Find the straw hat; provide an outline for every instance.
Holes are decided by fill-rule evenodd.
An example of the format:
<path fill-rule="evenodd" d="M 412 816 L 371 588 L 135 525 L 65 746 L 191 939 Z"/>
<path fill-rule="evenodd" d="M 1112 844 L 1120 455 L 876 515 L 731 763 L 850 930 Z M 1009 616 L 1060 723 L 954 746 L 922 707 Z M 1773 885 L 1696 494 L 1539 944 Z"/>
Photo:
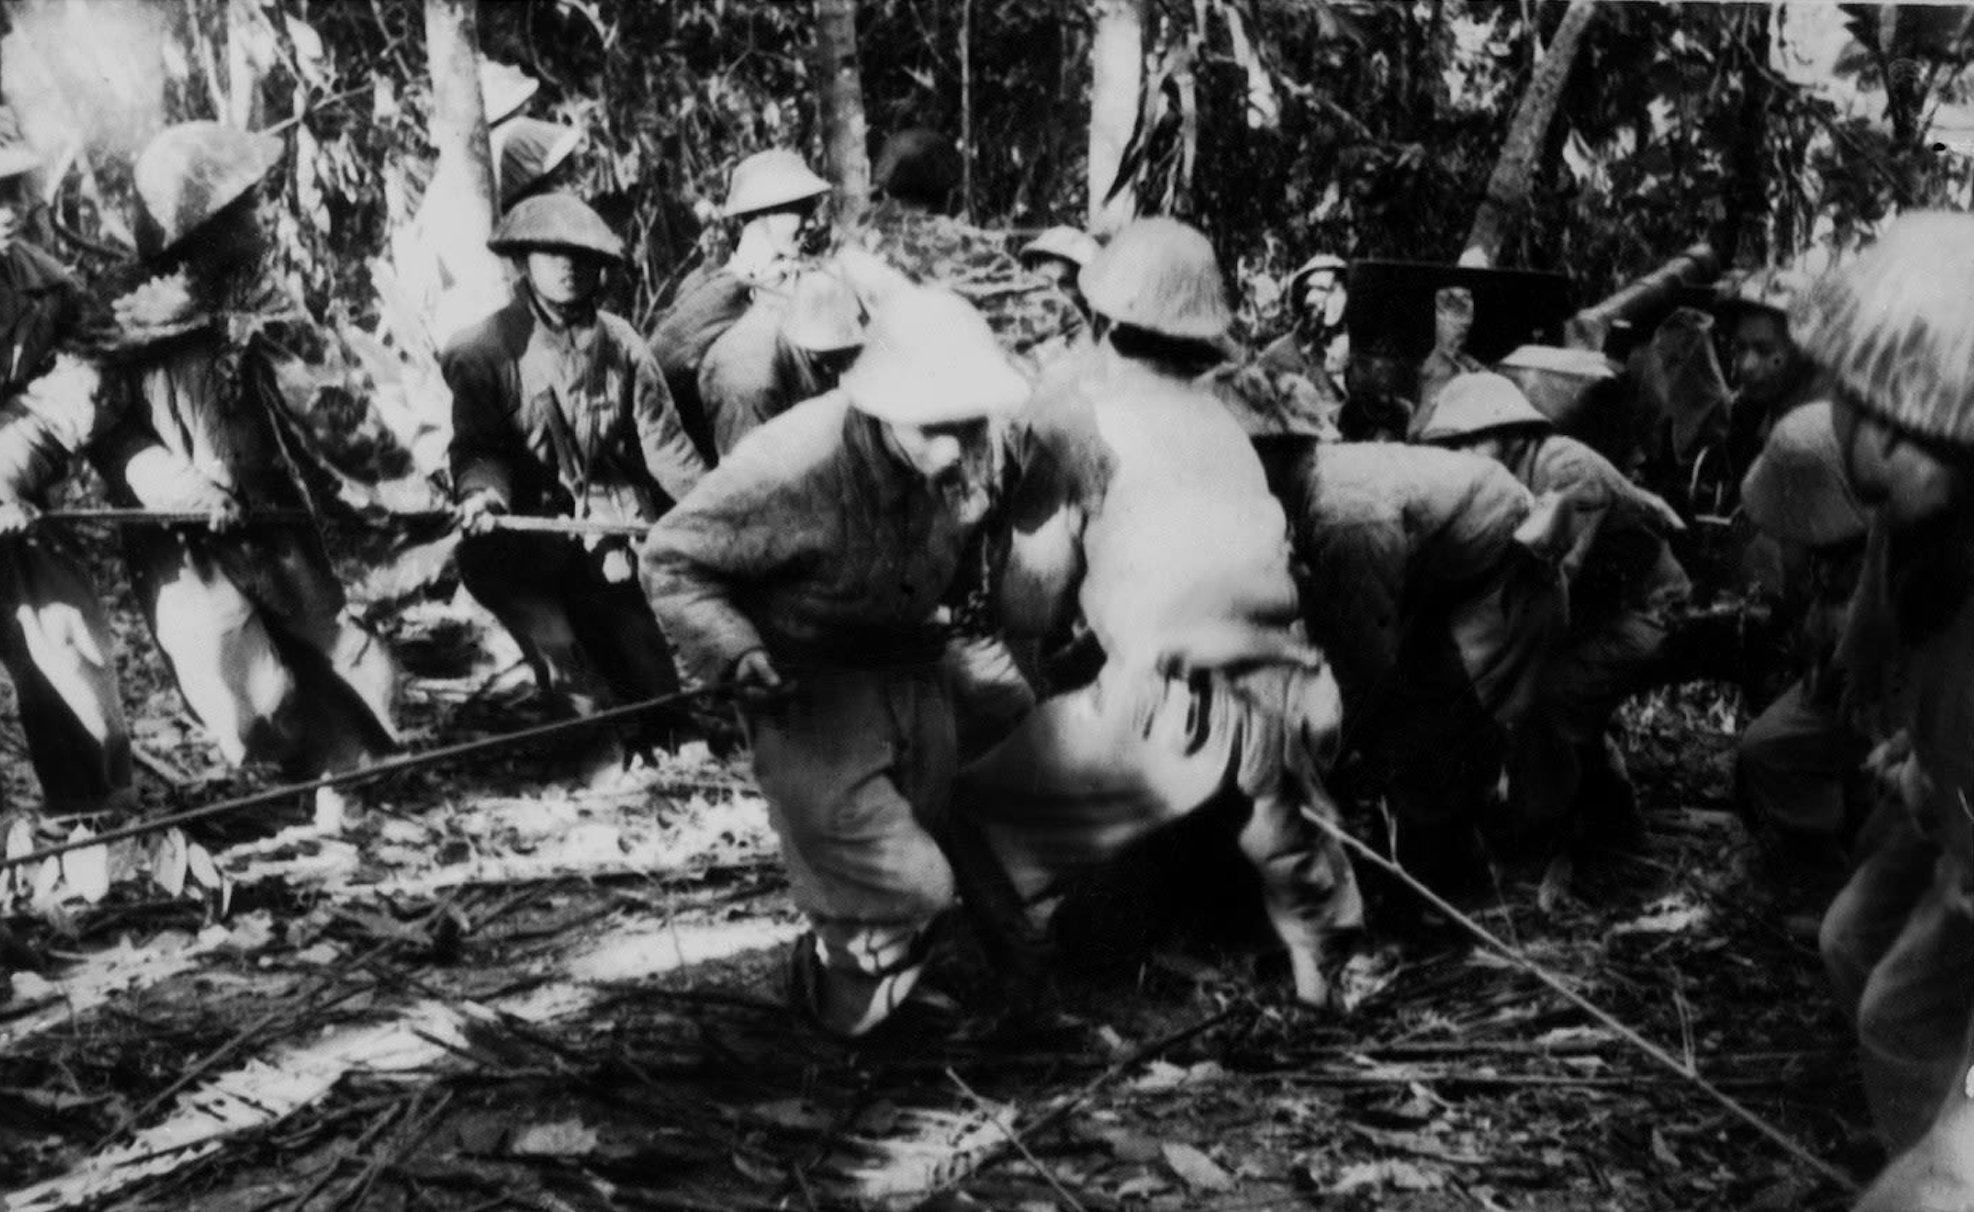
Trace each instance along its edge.
<path fill-rule="evenodd" d="M 1080 274 L 1080 286 L 1092 309 L 1116 323 L 1179 339 L 1216 342 L 1226 335 L 1233 319 L 1216 254 L 1203 232 L 1168 217 L 1139 219 L 1125 226 Z"/>
<path fill-rule="evenodd" d="M 982 315 L 959 295 L 943 288 L 915 287 L 887 299 L 874 312 L 865 331 L 864 351 L 842 378 L 841 387 L 855 409 L 888 422 L 916 426 L 948 424 L 1010 413 L 1021 406 L 1030 394 L 1030 384 L 1004 356 Z"/>
<path fill-rule="evenodd" d="M 1790 316 L 1799 347 L 1863 408 L 1918 436 L 1974 447 L 1974 293 L 1974 215 L 1918 211 L 1893 220 L 1881 239 L 1849 264 L 1818 281 Z"/>
<path fill-rule="evenodd" d="M 1832 406 L 1824 401 L 1798 407 L 1778 421 L 1742 483 L 1742 502 L 1750 519 L 1761 529 L 1783 540 L 1817 547 L 1862 539 L 1869 521 L 1850 486 L 1832 424 Z"/>
<path fill-rule="evenodd" d="M 1550 422 L 1508 377 L 1490 372 L 1472 372 L 1453 376 L 1437 395 L 1433 416 L 1419 436 L 1422 441 L 1434 443 L 1454 442 L 1504 429 L 1526 426 L 1548 427 Z"/>
<path fill-rule="evenodd" d="M 526 198 L 504 216 L 488 242 L 488 248 L 503 254 L 525 253 L 534 250 L 555 250 L 585 253 L 612 260 L 623 260 L 624 252 L 621 240 L 592 208 L 571 194 L 556 192 Z"/>
<path fill-rule="evenodd" d="M 786 149 L 769 149 L 744 158 L 733 170 L 723 213 L 726 218 L 740 218 L 759 212 L 787 206 L 827 194 L 832 190 L 829 183 L 812 171 L 799 155 Z"/>
<path fill-rule="evenodd" d="M 557 169 L 579 146 L 582 136 L 578 129 L 527 117 L 519 117 L 497 128 L 493 135 L 493 150 L 502 208 L 509 208 L 532 187 Z"/>
<path fill-rule="evenodd" d="M 132 173 L 147 224 L 142 236 L 146 255 L 156 257 L 174 248 L 188 235 L 264 180 L 281 158 L 284 148 L 280 139 L 270 134 L 250 132 L 213 121 L 193 121 L 164 128 L 139 154 Z"/>

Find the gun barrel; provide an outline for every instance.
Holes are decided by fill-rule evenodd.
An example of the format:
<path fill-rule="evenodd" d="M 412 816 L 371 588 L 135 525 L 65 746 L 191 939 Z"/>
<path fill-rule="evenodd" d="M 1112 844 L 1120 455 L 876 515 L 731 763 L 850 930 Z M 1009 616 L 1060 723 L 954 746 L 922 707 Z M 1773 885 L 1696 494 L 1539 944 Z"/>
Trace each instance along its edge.
<path fill-rule="evenodd" d="M 1569 345 L 1603 351 L 1613 330 L 1628 326 L 1638 327 L 1642 321 L 1673 309 L 1683 289 L 1713 281 L 1722 271 L 1719 256 L 1710 245 L 1702 241 L 1687 248 L 1647 274 L 1620 289 L 1602 301 L 1576 313 L 1567 326 Z"/>

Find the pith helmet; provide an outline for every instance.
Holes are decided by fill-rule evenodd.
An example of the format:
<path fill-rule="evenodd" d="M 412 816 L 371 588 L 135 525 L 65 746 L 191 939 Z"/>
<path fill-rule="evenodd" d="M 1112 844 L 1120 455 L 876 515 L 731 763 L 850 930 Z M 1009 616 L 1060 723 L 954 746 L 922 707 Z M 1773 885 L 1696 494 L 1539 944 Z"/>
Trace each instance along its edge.
<path fill-rule="evenodd" d="M 726 218 L 737 218 L 794 204 L 829 193 L 832 186 L 809 168 L 799 155 L 786 149 L 769 149 L 742 159 L 732 172 L 723 213 Z"/>
<path fill-rule="evenodd" d="M 622 242 L 597 213 L 574 195 L 557 192 L 526 198 L 504 216 L 488 242 L 489 249 L 504 254 L 519 254 L 534 250 L 555 250 L 585 253 L 612 260 L 622 260 L 624 253 Z"/>
<path fill-rule="evenodd" d="M 1153 217 L 1128 223 L 1080 274 L 1080 287 L 1093 310 L 1115 322 L 1173 338 L 1215 342 L 1226 335 L 1232 320 L 1217 256 L 1203 232 L 1171 218 Z"/>
<path fill-rule="evenodd" d="M 1729 276 L 1724 283 L 1724 295 L 1717 309 L 1724 315 L 1729 316 L 1748 311 L 1764 311 L 1786 319 L 1812 283 L 1806 275 L 1794 270 L 1770 267 L 1746 270 Z"/>
<path fill-rule="evenodd" d="M 0 179 L 14 177 L 38 167 L 42 161 L 26 140 L 16 111 L 10 106 L 0 105 Z"/>
<path fill-rule="evenodd" d="M 1849 264 L 1818 281 L 1791 318 L 1798 345 L 1865 409 L 1914 434 L 1958 445 L 1974 446 L 1974 295 L 1974 215 L 1919 211 L 1894 220 L 1881 238 Z"/>
<path fill-rule="evenodd" d="M 1030 395 L 1030 385 L 1001 352 L 984 317 L 959 295 L 941 288 L 915 287 L 898 293 L 878 306 L 866 328 L 864 349 L 840 383 L 854 408 L 888 422 L 917 426 L 948 424 L 1005 414 L 1016 410 Z"/>
<path fill-rule="evenodd" d="M 581 132 L 574 128 L 521 116 L 499 127 L 493 134 L 493 147 L 502 208 L 511 207 L 535 185 L 565 162 L 581 142 Z"/>
<path fill-rule="evenodd" d="M 1340 257 L 1326 253 L 1320 253 L 1313 256 L 1292 272 L 1286 283 L 1286 292 L 1292 306 L 1300 308 L 1302 294 L 1309 278 L 1319 272 L 1329 272 L 1341 277 L 1348 264 Z"/>
<path fill-rule="evenodd" d="M 826 353 L 858 348 L 864 343 L 863 310 L 854 291 L 839 275 L 825 270 L 811 270 L 798 277 L 793 287 L 791 303 L 782 323 L 782 332 L 791 345 L 810 353 Z"/>
<path fill-rule="evenodd" d="M 1826 401 L 1799 406 L 1778 421 L 1742 483 L 1742 501 L 1751 520 L 1763 530 L 1787 542 L 1821 546 L 1862 539 L 1869 522 L 1849 483 L 1831 420 L 1832 408 Z"/>
<path fill-rule="evenodd" d="M 1538 412 L 1550 418 L 1566 417 L 1586 392 L 1617 377 L 1616 366 L 1601 353 L 1592 350 L 1525 344 L 1512 352 L 1495 365 L 1496 372 L 1514 384 Z"/>
<path fill-rule="evenodd" d="M 261 182 L 280 160 L 284 146 L 279 138 L 210 121 L 195 121 L 169 126 L 152 139 L 136 159 L 133 176 L 146 221 L 144 234 L 145 255 L 160 256 Z"/>
<path fill-rule="evenodd" d="M 1042 258 L 1056 258 L 1072 263 L 1080 268 L 1087 267 L 1100 250 L 1096 240 L 1086 232 L 1066 225 L 1058 225 L 1047 229 L 1020 250 L 1019 258 L 1024 265 L 1031 265 Z"/>
<path fill-rule="evenodd" d="M 1422 441 L 1437 443 L 1454 442 L 1504 429 L 1526 426 L 1549 427 L 1550 421 L 1533 406 L 1513 381 L 1502 375 L 1489 372 L 1471 372 L 1458 375 L 1449 380 L 1437 396 L 1433 416 L 1420 435 Z"/>
<path fill-rule="evenodd" d="M 479 71 L 483 103 L 489 128 L 494 127 L 517 114 L 539 91 L 540 82 L 518 67 L 498 61 L 482 60 Z"/>

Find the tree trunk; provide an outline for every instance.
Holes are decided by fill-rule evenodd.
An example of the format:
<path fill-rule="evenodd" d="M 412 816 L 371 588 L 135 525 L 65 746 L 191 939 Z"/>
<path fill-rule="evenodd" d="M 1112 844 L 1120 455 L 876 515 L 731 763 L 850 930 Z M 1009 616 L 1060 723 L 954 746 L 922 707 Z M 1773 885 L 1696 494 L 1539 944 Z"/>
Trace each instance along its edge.
<path fill-rule="evenodd" d="M 858 224 L 868 206 L 871 186 L 871 171 L 858 53 L 856 0 L 816 0 L 818 77 L 821 83 L 823 123 L 827 153 L 827 172 L 837 191 L 838 220 L 850 228 Z"/>
<path fill-rule="evenodd" d="M 1491 176 L 1459 262 L 1464 265 L 1493 266 L 1527 213 L 1541 152 L 1584 34 L 1595 14 L 1597 0 L 1573 0 L 1548 48 L 1535 67 L 1529 84 L 1520 99 L 1505 143 Z"/>
<path fill-rule="evenodd" d="M 425 21 L 429 70 L 432 78 L 433 98 L 430 136 L 438 156 L 426 203 L 442 205 L 448 226 L 448 247 L 456 243 L 460 249 L 477 246 L 486 262 L 496 260 L 484 247 L 495 217 L 494 183 L 484 104 L 480 86 L 477 26 L 478 0 L 425 0 Z"/>
<path fill-rule="evenodd" d="M 1091 110 L 1088 150 L 1088 227 L 1094 233 L 1111 233 L 1135 215 L 1136 201 L 1127 189 L 1113 202 L 1105 202 L 1116 181 L 1121 159 L 1137 121 L 1142 87 L 1147 0 L 1092 0 L 1094 35 L 1091 48 Z"/>

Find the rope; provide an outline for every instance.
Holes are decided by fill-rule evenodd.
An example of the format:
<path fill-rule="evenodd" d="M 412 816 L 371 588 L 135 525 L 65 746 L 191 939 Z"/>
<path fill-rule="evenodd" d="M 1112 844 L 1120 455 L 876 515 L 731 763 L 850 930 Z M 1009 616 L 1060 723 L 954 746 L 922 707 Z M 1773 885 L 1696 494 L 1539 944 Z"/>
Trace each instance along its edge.
<path fill-rule="evenodd" d="M 640 537 L 648 533 L 653 523 L 581 518 L 496 514 L 490 519 L 494 530 L 574 536 L 607 536 Z M 43 511 L 36 520 L 61 524 L 93 524 L 125 526 L 207 523 L 211 515 L 196 511 L 104 508 Z M 313 520 L 308 511 L 297 509 L 270 509 L 245 512 L 240 523 L 299 523 Z M 452 515 L 443 511 L 388 512 L 380 518 L 360 518 L 365 523 L 388 522 L 423 524 L 450 520 Z"/>
<path fill-rule="evenodd" d="M 1813 1154 L 1793 1138 L 1605 1010 L 1570 988 L 1565 982 L 1447 902 L 1396 863 L 1384 857 L 1333 822 L 1316 813 L 1305 811 L 1305 817 L 1341 844 L 1349 852 L 1391 876 L 1499 955 L 1535 978 L 1667 1070 L 1701 1091 L 1727 1112 L 1777 1145 L 1782 1151 L 1846 1193 L 1856 1193 L 1860 1188 L 1850 1177 Z"/>
<path fill-rule="evenodd" d="M 552 722 L 513 732 L 387 758 L 360 769 L 322 776 L 313 780 L 266 789 L 229 800 L 110 830 L 89 838 L 69 841 L 17 856 L 0 858 L 0 871 L 40 861 L 77 850 L 132 838 L 326 788 L 357 784 L 464 757 L 621 720 L 728 690 L 726 686 L 707 686 L 603 710 L 592 715 Z"/>

